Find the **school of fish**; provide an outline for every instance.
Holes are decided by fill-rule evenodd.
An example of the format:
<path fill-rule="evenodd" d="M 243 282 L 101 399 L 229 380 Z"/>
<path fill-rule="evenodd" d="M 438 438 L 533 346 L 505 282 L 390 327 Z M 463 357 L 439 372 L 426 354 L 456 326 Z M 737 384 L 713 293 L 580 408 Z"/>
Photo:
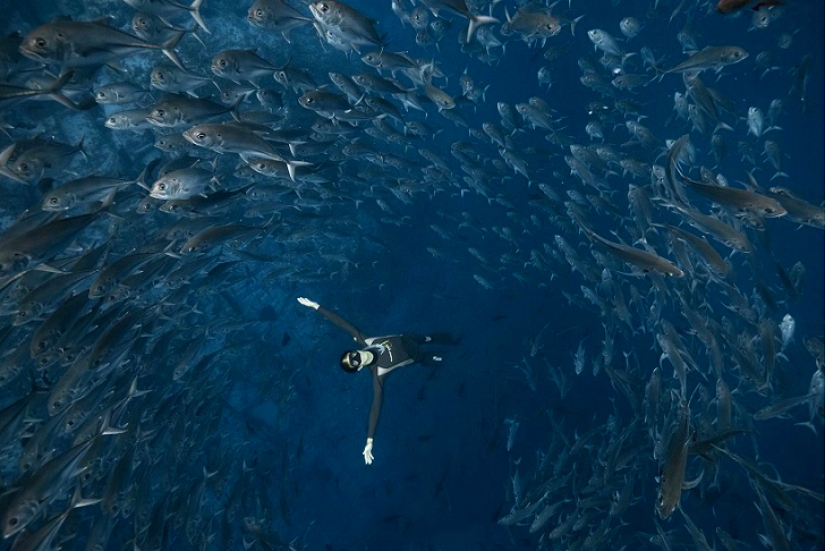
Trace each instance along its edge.
<path fill-rule="evenodd" d="M 302 452 L 283 446 L 270 469 L 240 452 L 250 437 L 222 431 L 228 422 L 250 424 L 222 392 L 232 377 L 254 377 L 281 408 L 298 408 L 289 375 L 245 373 L 246 358 L 259 356 L 262 338 L 244 320 L 244 300 L 263 287 L 291 290 L 347 282 L 392 246 L 382 235 L 396 226 L 417 237 L 433 267 L 484 294 L 520 287 L 556 294 L 565 306 L 587 314 L 604 335 L 575 340 L 561 357 L 548 346 L 547 324 L 538 324 L 519 365 L 532 392 L 549 384 L 557 401 L 587 376 L 609 378 L 615 412 L 580 433 L 552 414 L 550 436 L 514 466 L 496 522 L 524 549 L 749 549 L 822 549 L 824 491 L 760 462 L 760 429 L 780 421 L 792 439 L 822 439 L 825 398 L 825 351 L 821 326 L 801 334 L 794 320 L 808 299 L 806 269 L 822 273 L 823 182 L 804 182 L 808 160 L 784 144 L 789 127 L 822 134 L 821 101 L 810 88 L 818 67 L 813 52 L 798 48 L 822 28 L 801 1 L 622 0 L 553 2 L 508 0 L 390 0 L 378 3 L 330 0 L 247 0 L 242 9 L 218 0 L 106 0 L 11 12 L 0 40 L 0 337 L 0 549 L 311 549 L 306 540 L 324 527 L 289 523 L 288 498 L 274 502 L 260 482 L 286 483 Z M 733 489 L 762 525 L 697 525 L 680 505 L 690 495 L 712 504 Z M 789 258 L 771 235 L 790 231 L 820 256 Z M 526 416 L 505 420 L 508 437 L 491 443 L 515 454 Z M 509 85 L 496 79 L 497 70 L 527 62 L 540 67 Z M 581 102 L 557 102 L 560 88 Z M 534 90 L 517 100 L 502 101 L 514 91 Z"/>

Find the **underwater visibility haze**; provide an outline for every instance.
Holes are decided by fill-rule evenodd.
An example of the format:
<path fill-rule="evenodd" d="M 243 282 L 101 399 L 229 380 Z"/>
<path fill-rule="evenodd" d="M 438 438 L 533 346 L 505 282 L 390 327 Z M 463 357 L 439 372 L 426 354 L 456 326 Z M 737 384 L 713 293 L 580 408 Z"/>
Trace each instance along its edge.
<path fill-rule="evenodd" d="M 326 550 L 823 550 L 825 360 L 823 337 L 825 7 L 814 0 L 348 0 L 194 0 L 7 0 L 0 28 L 0 550 Z"/>

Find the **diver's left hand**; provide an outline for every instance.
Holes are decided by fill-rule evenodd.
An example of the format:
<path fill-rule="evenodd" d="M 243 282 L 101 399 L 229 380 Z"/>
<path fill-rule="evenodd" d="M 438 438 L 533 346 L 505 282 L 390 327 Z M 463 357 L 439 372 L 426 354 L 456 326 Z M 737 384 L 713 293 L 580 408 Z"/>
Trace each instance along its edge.
<path fill-rule="evenodd" d="M 372 452 L 373 442 L 373 438 L 368 438 L 362 455 L 364 456 L 365 464 L 369 465 L 373 462 L 374 458 Z"/>
<path fill-rule="evenodd" d="M 297 300 L 301 305 L 312 308 L 317 310 L 318 309 L 320 305 L 316 302 L 304 297 L 298 297 Z"/>

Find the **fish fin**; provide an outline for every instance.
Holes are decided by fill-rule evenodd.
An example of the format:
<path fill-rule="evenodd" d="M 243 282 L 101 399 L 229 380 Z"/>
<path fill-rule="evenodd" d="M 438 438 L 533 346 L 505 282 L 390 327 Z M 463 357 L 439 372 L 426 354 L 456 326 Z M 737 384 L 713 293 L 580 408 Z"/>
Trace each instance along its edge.
<path fill-rule="evenodd" d="M 469 25 L 468 27 L 466 43 L 470 42 L 477 28 L 481 26 L 500 22 L 498 19 L 490 16 L 477 16 L 470 14 L 469 17 Z"/>
<path fill-rule="evenodd" d="M 203 3 L 203 0 L 194 0 L 192 4 L 187 8 L 195 22 L 203 29 L 206 33 L 211 34 L 211 32 L 206 25 L 200 13 L 200 9 Z"/>
<path fill-rule="evenodd" d="M 577 24 L 581 19 L 585 17 L 585 15 L 583 14 L 572 21 L 570 25 L 571 29 L 571 36 L 575 36 L 575 29 Z"/>
<path fill-rule="evenodd" d="M 95 499 L 83 498 L 81 494 L 81 486 L 79 482 L 76 487 L 72 498 L 70 504 L 69 509 L 84 507 L 96 504 L 103 500 L 99 498 Z"/>
<path fill-rule="evenodd" d="M 174 64 L 182 70 L 186 70 L 186 69 L 174 49 L 183 37 L 189 31 L 183 30 L 174 34 L 165 42 L 161 46 L 162 51 Z"/>
<path fill-rule="evenodd" d="M 310 166 L 313 164 L 308 162 L 302 161 L 286 161 L 288 172 L 291 180 L 295 182 L 295 173 L 297 168 L 301 166 Z"/>
<path fill-rule="evenodd" d="M 693 489 L 702 481 L 704 474 L 704 468 L 700 473 L 697 478 L 691 481 L 684 481 L 682 485 L 682 489 L 687 490 Z"/>
<path fill-rule="evenodd" d="M 814 433 L 815 436 L 817 433 L 816 428 L 811 421 L 807 422 L 795 423 L 796 426 L 802 426 L 810 428 Z"/>

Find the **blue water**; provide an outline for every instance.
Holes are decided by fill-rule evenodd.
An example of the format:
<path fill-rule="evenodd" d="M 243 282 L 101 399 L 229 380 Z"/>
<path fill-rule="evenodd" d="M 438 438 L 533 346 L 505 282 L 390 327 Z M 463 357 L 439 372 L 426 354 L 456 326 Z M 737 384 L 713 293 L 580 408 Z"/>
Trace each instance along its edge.
<path fill-rule="evenodd" d="M 568 188 L 591 195 L 562 159 L 571 152 L 545 140 L 546 130 L 526 128 L 513 136 L 514 152 L 527 162 L 529 178 L 498 167 L 498 147 L 473 139 L 426 103 L 426 112 L 404 113 L 442 132 L 404 148 L 370 139 L 377 149 L 429 166 L 416 150 L 425 146 L 449 163 L 452 176 L 432 183 L 421 172 L 382 167 L 383 178 L 358 178 L 357 172 L 377 165 L 336 154 L 349 138 L 335 144 L 327 159 L 313 159 L 332 194 L 288 194 L 281 201 L 319 200 L 324 206 L 283 210 L 261 238 L 207 251 L 238 262 L 232 277 L 207 288 L 207 279 L 193 279 L 183 295 L 189 308 L 144 324 L 151 332 L 120 372 L 138 375 L 139 388 L 153 391 L 136 399 L 133 409 L 153 414 L 143 419 L 133 412 L 127 432 L 99 451 L 100 475 L 82 488 L 84 497 L 101 497 L 113 466 L 131 446 L 139 458 L 123 490 L 134 508 L 154 511 L 152 523 L 137 530 L 135 512 L 111 516 L 100 504 L 71 511 L 57 537 L 64 549 L 84 549 L 93 526 L 113 527 L 104 549 L 124 549 L 157 540 L 164 549 L 239 549 L 258 538 L 259 549 L 283 549 L 242 524 L 244 518 L 256 518 L 265 533 L 310 549 L 578 549 L 609 515 L 611 493 L 583 530 L 550 544 L 543 535 L 573 514 L 592 473 L 603 467 L 596 458 L 611 441 L 606 431 L 564 468 L 578 473 L 549 499 L 570 499 L 541 531 L 498 523 L 513 508 L 512 477 L 518 472 L 524 494 L 543 481 L 531 479 L 545 452 L 557 455 L 587 431 L 606 422 L 640 448 L 634 470 L 633 502 L 598 549 L 652 549 L 658 521 L 675 549 L 693 545 L 680 512 L 663 521 L 655 513 L 659 470 L 647 429 L 622 392 L 602 368 L 593 376 L 594 359 L 602 354 L 605 321 L 617 324 L 612 369 L 636 373 L 642 390 L 661 354 L 654 335 L 634 312 L 635 333 L 585 300 L 580 286 L 595 288 L 559 256 L 551 258 L 560 234 L 584 257 L 592 245 L 558 206 L 559 222 L 535 205 L 546 182 L 566 201 Z M 745 62 L 700 77 L 732 103 L 735 114 L 723 115 L 728 155 L 715 169 L 731 182 L 746 182 L 751 165 L 740 159 L 736 142 L 746 141 L 761 155 L 765 139 L 777 140 L 784 152 L 781 169 L 790 176 L 769 181 L 775 170 L 761 157 L 753 174 L 764 188 L 779 184 L 815 206 L 824 200 L 823 8 L 820 2 L 790 2 L 766 30 L 749 30 L 751 10 L 727 17 L 691 6 L 698 46 L 734 44 L 750 52 Z M 668 20 L 679 2 L 667 2 L 649 17 L 650 1 L 572 2 L 568 14 L 582 18 L 573 37 L 567 25 L 543 47 L 530 47 L 511 35 L 500 63 L 490 66 L 460 51 L 458 40 L 466 21 L 456 15 L 438 49 L 417 46 L 410 25 L 402 26 L 386 1 L 349 3 L 373 20 L 389 49 L 434 62 L 449 77 L 433 83 L 457 97 L 462 71 L 487 90 L 483 103 L 459 102 L 457 109 L 476 130 L 485 122 L 500 124 L 495 102 L 520 103 L 535 95 L 551 105 L 557 131 L 584 145 L 592 143 L 584 131 L 590 102 L 613 103 L 580 83 L 579 57 L 588 57 L 601 68 L 586 31 L 599 27 L 619 38 L 619 20 L 631 14 L 645 24 L 639 36 L 622 44 L 631 52 L 649 45 L 669 68 L 684 59 L 676 34 L 686 25 L 684 12 Z M 823 335 L 823 231 L 769 218 L 764 231 L 745 230 L 756 248 L 755 254 L 736 253 L 707 237 L 736 270 L 735 284 L 759 313 L 777 325 L 787 313 L 796 320 L 796 337 L 776 363 L 772 392 L 762 397 L 743 378 L 730 351 L 724 348 L 724 378 L 744 411 L 734 414 L 734 425 L 772 402 L 806 393 L 816 365 L 803 340 Z M 72 145 L 83 138 L 87 160 L 78 157 L 56 182 L 93 173 L 134 178 L 152 158 L 172 158 L 152 148 L 153 133 L 112 132 L 102 122 L 122 106 L 98 106 L 77 113 L 51 102 L 31 102 L 0 108 L 10 127 L 0 146 L 39 135 Z M 247 4 L 207 0 L 201 12 L 212 34 L 199 33 L 206 46 L 186 36 L 177 51 L 187 68 L 208 77 L 211 57 L 225 49 L 251 49 L 274 64 L 307 68 L 319 84 L 328 83 L 327 72 L 372 72 L 360 60 L 324 45 L 309 25 L 292 31 L 292 42 L 246 23 Z M 361 457 L 373 390 L 367 374 L 347 375 L 336 366 L 341 352 L 353 346 L 347 334 L 294 300 L 303 295 L 338 313 L 369 335 L 449 331 L 461 343 L 444 349 L 442 366 L 409 366 L 389 375 L 371 466 Z M 736 436 L 727 449 L 757 461 L 763 474 L 823 494 L 823 417 L 815 418 L 816 434 L 797 424 L 809 420 L 807 402 L 783 418 L 755 422 L 755 433 Z M 746 472 L 729 459 L 717 458 L 720 484 L 683 491 L 681 506 L 714 546 L 717 527 L 755 549 L 766 529 Z M 673 73 L 632 93 L 616 93 L 641 104 L 641 122 L 661 141 L 654 152 L 632 145 L 621 114 L 605 125 L 606 143 L 647 163 L 666 164 L 664 141 L 688 133 L 696 151 L 693 178 L 701 166 L 714 167 L 709 135 L 691 131 L 689 123 L 671 120 L 674 92 L 685 92 L 681 77 Z M 159 212 L 139 217 L 133 209 L 145 190 L 116 201 L 117 219 L 98 221 L 75 241 L 80 249 L 111 240 L 110 263 L 160 234 L 179 218 Z M 14 3 L 9 6 L 0 33 L 25 33 L 61 14 L 85 21 L 110 14 L 114 26 L 128 30 L 134 10 L 121 1 Z M 702 419 L 715 419 L 715 381 L 705 349 L 682 316 L 673 281 L 661 317 L 673 323 L 703 372 L 687 374 L 696 439 L 713 435 Z M 795 510 L 786 512 L 771 498 L 795 549 L 823 549 L 822 502 L 793 492 Z M 622 219 L 584 206 L 593 229 L 608 239 L 632 243 L 627 184 L 650 187 L 648 179 L 632 180 L 618 173 L 604 179 Z M 489 199 L 470 189 L 449 146 L 458 140 L 473 142 L 491 175 Z M 0 176 L 2 227 L 39 205 L 42 190 Z M 146 51 L 124 59 L 125 77 L 105 68 L 91 75 L 87 88 L 122 79 L 148 85 L 150 68 L 168 59 Z M 223 349 L 209 368 L 172 382 L 166 361 L 200 337 L 204 343 L 195 358 Z M 759 331 L 730 312 L 720 287 L 702 282 L 696 291 L 708 307 L 703 315 L 750 335 Z M 744 118 L 750 105 L 766 110 L 775 97 L 786 105 L 777 127 L 759 140 L 748 134 Z M 238 169 L 236 155 L 224 154 L 215 169 L 224 188 L 273 183 Z M 274 208 L 246 198 L 225 216 L 226 223 L 264 225 Z M 25 354 L 20 377 L 0 388 L 0 406 L 24 398 L 39 374 Z M 650 302 L 655 294 L 649 276 L 626 275 L 629 266 L 617 263 L 611 273 L 629 301 L 631 284 Z M 806 267 L 799 301 L 787 299 L 773 261 L 788 270 L 799 261 Z M 806 53 L 812 56 L 806 110 L 792 90 L 791 70 Z M 15 470 L 19 448 L 9 439 L 2 488 L 26 487 L 32 481 Z M 289 126 L 306 126 L 314 120 L 290 92 L 283 92 Z M 36 323 L 15 328 L 3 352 L 27 347 Z M 407 177 L 422 186 L 405 204 L 387 190 Z M 53 501 L 31 530 L 66 510 L 69 493 Z M 753 289 L 759 279 L 779 301 L 775 312 L 763 306 Z M 775 69 L 762 78 L 754 60 L 760 51 L 775 52 Z M 163 354 L 147 345 L 170 330 L 181 337 Z M 572 387 L 562 398 L 547 365 L 562 370 Z M 127 310 L 166 295 L 158 290 L 126 299 Z M 492 14 L 502 20 L 519 7 L 511 0 L 494 5 Z M 587 360 L 583 374 L 574 374 L 573 358 L 582 340 Z M 554 62 L 542 58 L 543 49 L 564 43 L 570 48 Z M 554 77 L 551 89 L 539 87 L 535 73 L 546 64 Z M 679 391 L 670 362 L 661 362 L 666 388 Z M 654 221 L 678 224 L 680 217 L 656 206 Z M 529 265 L 533 249 L 547 257 L 548 270 Z M 691 455 L 687 478 L 696 478 L 704 463 Z M 695 207 L 708 214 L 712 204 L 687 191 Z M 780 33 L 795 33 L 789 49 L 776 47 Z M 675 262 L 662 237 L 656 237 L 657 253 Z M 135 428 L 158 435 L 136 444 Z M 260 205 L 264 215 L 243 219 L 243 212 Z M 509 420 L 520 424 L 508 451 Z M 240 112 L 259 109 L 253 97 L 243 103 Z M 538 351 L 531 356 L 531 343 L 543 327 Z M 12 549 L 13 537 L 0 541 L 0 549 Z M 486 267 L 468 247 L 491 259 Z M 173 21 L 188 28 L 192 23 L 185 15 Z M 394 213 L 385 213 L 374 200 L 382 199 Z M 569 441 L 560 445 L 554 422 Z M 184 454 L 172 453 L 175 442 L 183 442 Z M 204 466 L 219 473 L 204 481 Z M 50 419 L 42 408 L 29 416 Z M 61 452 L 70 444 L 54 439 Z M 8 82 L 26 80 L 13 72 Z M 309 18 L 308 7 L 293 3 Z"/>

